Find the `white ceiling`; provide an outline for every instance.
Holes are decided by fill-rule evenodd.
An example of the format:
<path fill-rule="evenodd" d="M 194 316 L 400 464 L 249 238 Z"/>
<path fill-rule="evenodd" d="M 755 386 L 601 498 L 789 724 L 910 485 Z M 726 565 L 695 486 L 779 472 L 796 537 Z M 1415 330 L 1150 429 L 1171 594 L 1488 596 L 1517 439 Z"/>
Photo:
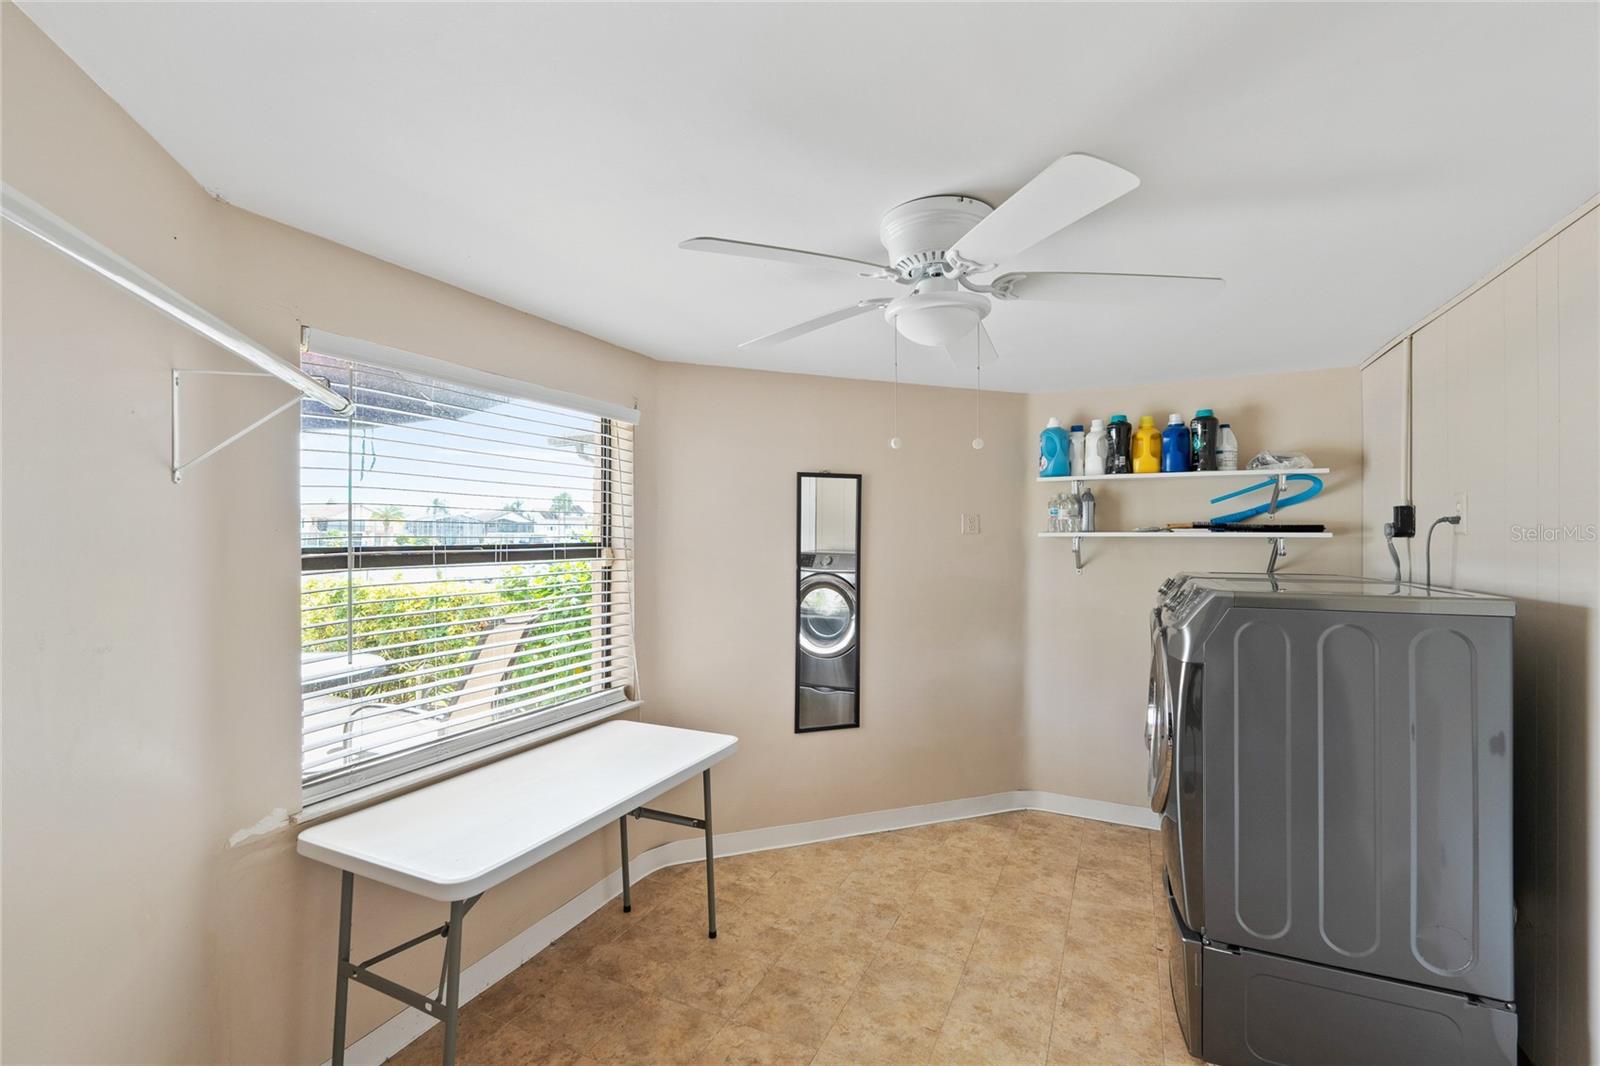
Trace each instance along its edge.
<path fill-rule="evenodd" d="M 23 2 L 25 12 L 205 186 L 234 204 L 660 359 L 886 379 L 893 335 L 879 315 L 865 316 L 775 349 L 740 353 L 737 343 L 896 287 L 792 266 L 678 251 L 680 239 L 711 234 L 881 260 L 876 223 L 884 209 L 920 195 L 963 192 L 997 204 L 1059 154 L 1087 151 L 1142 176 L 1143 187 L 1008 264 L 1012 268 L 1219 274 L 1230 283 L 1221 298 L 1197 307 L 1082 308 L 1037 303 L 997 305 L 988 323 L 1000 357 L 984 385 L 1022 391 L 1352 364 L 1491 268 L 1600 189 L 1600 8 L 1590 4 L 1244 5 L 605 5 L 79 4 Z M 969 380 L 942 352 L 914 347 L 903 354 L 902 378 L 949 385 Z"/>

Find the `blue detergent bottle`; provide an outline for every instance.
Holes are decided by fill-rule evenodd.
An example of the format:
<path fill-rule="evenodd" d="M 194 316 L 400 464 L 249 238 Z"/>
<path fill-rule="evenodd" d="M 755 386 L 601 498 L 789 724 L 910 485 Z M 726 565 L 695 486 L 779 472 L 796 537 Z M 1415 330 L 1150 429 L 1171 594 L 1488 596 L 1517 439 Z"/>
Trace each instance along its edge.
<path fill-rule="evenodd" d="M 1048 420 L 1047 425 L 1040 435 L 1039 473 L 1044 477 L 1066 477 L 1070 471 L 1070 444 L 1068 434 L 1057 418 L 1052 417 Z"/>
<path fill-rule="evenodd" d="M 1161 455 L 1161 471 L 1168 472 L 1189 472 L 1192 453 L 1192 441 L 1189 428 L 1178 413 L 1169 414 L 1169 422 L 1162 434 Z"/>

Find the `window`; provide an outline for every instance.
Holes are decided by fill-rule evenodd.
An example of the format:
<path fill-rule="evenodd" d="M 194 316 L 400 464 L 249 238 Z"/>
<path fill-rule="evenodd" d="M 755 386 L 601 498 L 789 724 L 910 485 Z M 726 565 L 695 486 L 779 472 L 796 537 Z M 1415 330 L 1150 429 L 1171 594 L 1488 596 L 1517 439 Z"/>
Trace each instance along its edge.
<path fill-rule="evenodd" d="M 302 781 L 307 802 L 335 794 L 626 699 L 623 687 L 632 681 L 631 619 L 632 421 L 544 400 L 532 388 L 406 356 L 401 369 L 323 353 L 340 346 L 329 343 L 308 349 L 301 366 L 356 403 L 348 419 L 309 399 L 301 415 L 301 515 Z"/>

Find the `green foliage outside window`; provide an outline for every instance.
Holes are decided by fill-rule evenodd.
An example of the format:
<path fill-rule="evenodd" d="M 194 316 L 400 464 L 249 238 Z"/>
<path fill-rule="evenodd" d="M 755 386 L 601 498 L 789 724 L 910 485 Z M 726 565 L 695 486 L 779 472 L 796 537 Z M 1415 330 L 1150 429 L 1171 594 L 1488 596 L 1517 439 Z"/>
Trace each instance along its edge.
<path fill-rule="evenodd" d="M 486 635 L 509 617 L 538 612 L 502 680 L 493 706 L 519 709 L 562 702 L 583 693 L 578 688 L 530 700 L 515 690 L 522 685 L 548 687 L 553 681 L 586 673 L 600 637 L 592 628 L 597 606 L 593 560 L 577 560 L 544 564 L 505 566 L 493 580 L 443 581 L 440 571 L 397 570 L 384 581 L 369 571 L 348 591 L 344 576 L 304 576 L 302 582 L 303 653 L 346 652 L 351 593 L 354 600 L 354 652 L 373 652 L 395 661 L 396 665 L 362 689 L 340 693 L 348 698 L 381 700 L 432 711 L 448 707 L 471 669 Z M 426 661 L 404 668 L 404 660 L 426 656 Z M 494 648 L 484 654 L 504 656 L 505 648 Z"/>

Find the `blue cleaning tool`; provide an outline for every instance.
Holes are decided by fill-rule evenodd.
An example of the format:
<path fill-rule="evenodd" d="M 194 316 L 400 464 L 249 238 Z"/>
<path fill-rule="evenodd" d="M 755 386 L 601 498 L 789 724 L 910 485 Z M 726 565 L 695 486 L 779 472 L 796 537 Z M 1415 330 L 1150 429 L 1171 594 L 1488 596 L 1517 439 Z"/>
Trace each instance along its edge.
<path fill-rule="evenodd" d="M 1215 504 L 1269 487 L 1274 489 L 1273 498 L 1256 506 L 1230 514 L 1210 519 L 1212 525 L 1244 522 L 1251 518 L 1301 503 L 1318 495 L 1323 489 L 1323 480 L 1315 475 L 1295 473 L 1274 476 L 1246 487 L 1213 498 L 1209 502 Z M 1288 496 L 1280 496 L 1278 489 L 1280 480 L 1286 484 L 1290 481 L 1300 482 L 1309 485 L 1306 489 Z"/>

